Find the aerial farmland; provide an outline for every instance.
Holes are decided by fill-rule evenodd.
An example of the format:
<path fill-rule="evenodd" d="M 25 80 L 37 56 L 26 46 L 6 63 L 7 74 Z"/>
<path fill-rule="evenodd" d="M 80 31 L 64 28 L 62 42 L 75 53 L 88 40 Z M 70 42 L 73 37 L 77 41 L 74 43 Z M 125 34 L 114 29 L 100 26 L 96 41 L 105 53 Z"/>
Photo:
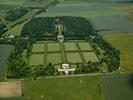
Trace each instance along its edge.
<path fill-rule="evenodd" d="M 0 100 L 133 100 L 133 38 L 133 0 L 0 0 Z"/>

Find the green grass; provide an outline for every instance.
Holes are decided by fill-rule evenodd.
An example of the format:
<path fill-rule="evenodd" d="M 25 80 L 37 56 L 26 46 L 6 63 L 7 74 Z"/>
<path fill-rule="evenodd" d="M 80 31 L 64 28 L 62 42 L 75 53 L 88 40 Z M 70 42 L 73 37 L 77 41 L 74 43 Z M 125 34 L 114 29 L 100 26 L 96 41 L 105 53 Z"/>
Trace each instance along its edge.
<path fill-rule="evenodd" d="M 88 61 L 95 62 L 99 62 L 99 61 L 95 53 L 93 52 L 83 52 L 83 55 L 87 63 Z"/>
<path fill-rule="evenodd" d="M 32 65 L 30 66 L 35 65 L 35 66 L 38 65 L 44 65 L 44 55 L 42 54 L 32 54 L 30 58 L 29 65 Z"/>
<path fill-rule="evenodd" d="M 120 69 L 121 71 L 126 73 L 133 72 L 133 66 L 132 68 L 133 64 L 133 34 L 113 34 L 111 35 L 106 35 L 104 36 L 105 40 L 106 40 L 112 44 L 115 48 L 119 49 L 121 53 L 121 57 L 119 58 L 121 58 L 120 63 L 121 63 L 120 65 Z"/>
<path fill-rule="evenodd" d="M 35 100 L 102 100 L 103 97 L 102 97 L 100 85 L 100 81 L 98 76 L 86 76 L 82 77 L 75 77 L 57 78 L 46 78 L 38 80 L 32 81 L 23 81 L 22 85 L 23 89 L 23 92 L 27 98 L 31 99 L 32 97 Z"/>
<path fill-rule="evenodd" d="M 29 100 L 27 98 L 23 97 L 15 97 L 11 98 L 0 98 L 0 100 Z"/>
<path fill-rule="evenodd" d="M 59 43 L 48 43 L 48 52 L 53 52 L 60 51 L 60 47 Z"/>
<path fill-rule="evenodd" d="M 128 75 L 112 74 L 110 75 L 106 75 L 102 76 L 102 82 L 105 98 L 105 100 L 132 100 L 133 98 L 133 94 L 132 96 L 133 92 L 133 88 L 131 88 L 131 86 L 129 82 L 129 78 L 130 78 L 132 77 Z"/>
<path fill-rule="evenodd" d="M 36 43 L 38 44 L 34 44 L 33 47 L 32 51 L 33 53 L 36 52 L 44 52 L 45 48 L 45 45 L 42 43 Z"/>
<path fill-rule="evenodd" d="M 49 53 L 47 57 L 47 64 L 52 63 L 53 64 L 57 64 L 62 63 L 61 54 L 59 53 Z"/>
<path fill-rule="evenodd" d="M 10 29 L 8 29 L 10 30 L 5 33 L 6 34 L 8 34 L 16 36 L 20 36 L 21 34 L 21 32 L 25 23 L 27 23 L 27 21 L 19 25 L 17 25 L 14 27 Z"/>
<path fill-rule="evenodd" d="M 87 42 L 79 42 L 80 49 L 84 51 L 85 50 L 93 50 L 89 43 Z"/>
<path fill-rule="evenodd" d="M 73 42 L 65 42 L 64 44 L 66 52 L 67 51 L 77 51 L 77 48 L 75 43 Z"/>
<path fill-rule="evenodd" d="M 67 53 L 67 57 L 68 63 L 82 63 L 82 62 L 81 58 L 78 52 L 70 52 L 72 53 Z"/>

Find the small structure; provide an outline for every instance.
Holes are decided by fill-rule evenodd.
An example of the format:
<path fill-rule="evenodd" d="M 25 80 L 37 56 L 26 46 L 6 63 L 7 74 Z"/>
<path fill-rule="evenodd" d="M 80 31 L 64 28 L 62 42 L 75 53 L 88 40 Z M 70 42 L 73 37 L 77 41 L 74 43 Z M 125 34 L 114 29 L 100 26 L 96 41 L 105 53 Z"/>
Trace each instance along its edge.
<path fill-rule="evenodd" d="M 65 41 L 64 40 L 64 36 L 62 35 L 57 35 L 58 40 L 61 42 Z"/>
<path fill-rule="evenodd" d="M 71 70 L 69 64 L 62 64 L 62 68 L 59 68 L 58 71 L 61 72 L 65 72 L 66 75 L 70 74 L 68 73 L 71 72 L 75 71 L 75 68 L 71 68 Z"/>

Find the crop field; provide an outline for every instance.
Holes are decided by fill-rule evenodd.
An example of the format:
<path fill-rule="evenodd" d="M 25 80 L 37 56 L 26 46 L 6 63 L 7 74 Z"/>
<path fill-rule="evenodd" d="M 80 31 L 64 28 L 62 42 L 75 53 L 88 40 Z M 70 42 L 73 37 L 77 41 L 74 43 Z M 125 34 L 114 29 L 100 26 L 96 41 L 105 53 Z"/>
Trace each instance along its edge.
<path fill-rule="evenodd" d="M 42 54 L 32 54 L 30 58 L 29 65 L 44 65 L 44 55 Z"/>
<path fill-rule="evenodd" d="M 95 62 L 99 62 L 99 61 L 95 53 L 93 52 L 83 52 L 83 55 L 87 63 L 88 61 Z"/>
<path fill-rule="evenodd" d="M 37 15 L 37 17 L 55 16 L 79 16 L 89 18 L 103 16 L 114 16 L 119 15 L 123 16 L 131 14 L 130 13 L 122 10 L 117 9 L 113 9 L 113 7 L 119 7 L 119 5 L 114 3 L 107 3 L 101 2 L 101 0 L 100 1 L 100 3 L 94 1 L 94 0 L 90 2 L 89 1 L 91 0 L 87 1 L 81 1 L 77 0 L 79 1 L 75 0 L 77 1 L 63 1 L 54 7 L 55 8 L 49 9 L 49 11 L 45 13 L 41 13 L 40 15 Z M 95 0 L 97 1 L 99 0 Z"/>
<path fill-rule="evenodd" d="M 41 100 L 85 100 L 103 100 L 102 97 L 101 89 L 100 80 L 98 76 L 86 76 L 82 77 L 75 77 L 57 78 L 47 78 L 31 81 L 23 81 L 23 86 L 22 84 L 23 89 L 23 93 L 25 93 L 25 96 L 30 99 Z"/>
<path fill-rule="evenodd" d="M 67 42 L 69 43 L 64 43 L 65 47 L 65 50 L 68 51 L 77 51 L 77 47 L 75 43 L 73 42 Z"/>
<path fill-rule="evenodd" d="M 81 50 L 85 51 L 90 50 L 92 50 L 92 48 L 89 43 L 84 42 L 80 42 L 79 45 Z"/>
<path fill-rule="evenodd" d="M 117 74 L 113 74 L 111 75 L 103 75 L 102 78 L 102 82 L 105 98 L 105 100 L 131 100 L 133 99 L 133 95 L 131 94 L 133 94 L 133 90 L 132 86 L 133 84 L 129 82 L 131 81 L 129 80 L 133 77 L 130 75 L 125 75 Z"/>
<path fill-rule="evenodd" d="M 48 52 L 59 52 L 60 50 L 60 48 L 59 43 L 48 43 Z"/>
<path fill-rule="evenodd" d="M 25 0 L 0 0 L 0 4 L 3 5 L 13 5 L 18 6 L 23 5 L 24 1 Z"/>
<path fill-rule="evenodd" d="M 0 98 L 3 97 L 1 98 L 8 97 L 14 97 L 21 96 L 22 92 L 21 87 L 21 81 L 14 81 L 12 82 L 0 82 Z"/>
<path fill-rule="evenodd" d="M 10 54 L 13 50 L 13 46 L 9 45 L 0 45 L 0 80 L 2 80 L 3 79 L 5 74 L 4 74 L 6 70 L 6 64 L 8 60 L 8 58 Z"/>
<path fill-rule="evenodd" d="M 52 65 L 57 65 L 63 63 L 69 63 L 73 64 L 80 63 L 85 63 L 84 59 L 88 61 L 85 62 L 90 61 L 97 62 L 98 60 L 98 59 L 89 43 L 84 41 L 70 41 L 60 44 L 62 43 L 57 42 L 45 41 L 47 42 L 42 41 L 40 42 L 38 42 L 33 45 L 32 53 L 30 58 L 29 65 L 35 65 L 35 66 L 40 64 L 42 65 L 46 65 L 50 63 L 54 64 Z"/>
<path fill-rule="evenodd" d="M 133 25 L 133 24 L 128 21 L 125 17 L 119 16 L 110 16 L 106 17 L 102 16 L 103 17 L 99 17 L 91 18 L 90 20 L 95 30 L 102 30 L 98 33 L 102 34 L 113 33 L 122 33 L 129 32 L 133 32 L 133 27 L 132 29 Z"/>
<path fill-rule="evenodd" d="M 121 55 L 121 59 L 120 63 L 121 62 L 120 66 L 120 70 L 123 72 L 130 73 L 128 72 L 133 72 L 133 66 L 132 68 L 133 64 L 133 61 L 132 63 L 133 59 L 133 44 L 132 46 L 133 42 L 133 34 L 131 33 L 129 34 L 121 34 L 107 35 L 104 36 L 105 40 L 106 40 L 111 43 L 114 47 L 120 50 Z"/>
<path fill-rule="evenodd" d="M 45 46 L 46 45 L 42 44 L 37 43 L 39 44 L 34 44 L 33 47 L 32 51 L 33 53 L 36 52 L 44 52 L 45 48 Z"/>
<path fill-rule="evenodd" d="M 72 53 L 67 53 L 68 64 L 69 63 L 82 63 L 81 57 L 80 56 L 78 52 L 76 53 L 75 51 L 74 53 L 70 52 Z"/>

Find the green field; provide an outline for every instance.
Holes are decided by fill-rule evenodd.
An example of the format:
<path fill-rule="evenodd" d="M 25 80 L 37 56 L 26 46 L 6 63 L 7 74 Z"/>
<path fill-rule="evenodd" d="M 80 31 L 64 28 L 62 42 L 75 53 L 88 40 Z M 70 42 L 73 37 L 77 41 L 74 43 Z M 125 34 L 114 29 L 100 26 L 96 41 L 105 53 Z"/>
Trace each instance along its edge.
<path fill-rule="evenodd" d="M 103 75 L 102 78 L 102 82 L 105 98 L 105 100 L 132 100 L 133 98 L 133 94 L 132 96 L 133 92 L 133 89 L 130 84 L 130 80 L 129 79 L 133 76 L 125 75 L 116 74 L 113 74 L 109 75 Z"/>
<path fill-rule="evenodd" d="M 34 66 L 39 65 L 44 65 L 44 55 L 42 54 L 32 54 L 30 58 L 29 65 L 36 65 Z"/>
<path fill-rule="evenodd" d="M 59 43 L 48 43 L 48 52 L 57 52 L 58 51 L 59 53 L 60 49 Z"/>
<path fill-rule="evenodd" d="M 27 98 L 37 100 L 102 100 L 103 97 L 102 96 L 100 82 L 100 80 L 98 76 L 85 76 L 83 77 L 75 77 L 57 78 L 46 78 L 38 80 L 30 81 L 23 81 L 23 86 L 22 84 L 23 90 L 23 92 Z"/>
<path fill-rule="evenodd" d="M 82 41 L 70 41 L 62 43 L 62 44 L 58 42 L 48 41 L 42 41 L 38 42 L 34 44 L 33 45 L 32 51 L 32 55 L 31 55 L 29 64 L 32 65 L 37 65 L 39 64 L 46 65 L 50 63 L 52 63 L 54 65 L 58 65 L 64 63 L 76 64 L 77 63 L 85 63 L 84 59 L 85 61 L 86 59 L 86 62 L 90 61 L 95 62 L 99 61 L 97 57 L 93 51 L 92 52 L 92 48 L 88 42 Z M 90 51 L 91 49 L 91 53 Z"/>
<path fill-rule="evenodd" d="M 80 42 L 79 45 L 81 50 L 85 51 L 88 50 L 93 50 L 89 43 L 84 42 Z"/>
<path fill-rule="evenodd" d="M 83 55 L 86 61 L 87 62 L 91 61 L 92 62 L 99 62 L 99 61 L 95 53 L 93 52 L 83 52 Z"/>
<path fill-rule="evenodd" d="M 47 64 L 52 63 L 53 64 L 57 64 L 62 63 L 61 54 L 59 53 L 49 53 L 47 57 Z"/>
<path fill-rule="evenodd" d="M 75 43 L 73 42 L 69 42 L 67 43 L 68 42 L 64 43 L 65 49 L 67 51 L 77 51 L 77 48 Z"/>
<path fill-rule="evenodd" d="M 5 33 L 8 34 L 16 36 L 20 36 L 21 34 L 21 32 L 25 23 L 27 23 L 27 21 L 23 23 L 15 26 L 16 27 L 11 28 L 10 30 Z"/>
<path fill-rule="evenodd" d="M 133 72 L 133 66 L 132 68 L 133 64 L 133 44 L 132 46 L 133 42 L 133 35 L 132 33 L 130 34 L 116 34 L 112 35 L 114 34 L 110 35 L 105 35 L 104 38 L 109 42 L 116 48 L 120 50 L 121 54 L 121 57 L 120 64 L 121 62 L 120 67 L 120 71 L 128 73 L 131 72 Z"/>
<path fill-rule="evenodd" d="M 13 46 L 11 45 L 4 45 L 0 44 L 0 80 L 4 79 L 5 78 L 4 74 L 5 76 L 6 67 L 7 61 L 8 63 L 8 58 L 10 54 L 13 50 Z"/>
<path fill-rule="evenodd" d="M 44 52 L 45 48 L 45 45 L 41 43 L 40 44 L 38 43 L 36 44 L 34 44 L 33 47 L 32 52 Z"/>
<path fill-rule="evenodd" d="M 80 56 L 78 52 L 70 52 L 72 53 L 67 53 L 68 64 L 69 63 L 82 63 L 81 57 Z"/>

